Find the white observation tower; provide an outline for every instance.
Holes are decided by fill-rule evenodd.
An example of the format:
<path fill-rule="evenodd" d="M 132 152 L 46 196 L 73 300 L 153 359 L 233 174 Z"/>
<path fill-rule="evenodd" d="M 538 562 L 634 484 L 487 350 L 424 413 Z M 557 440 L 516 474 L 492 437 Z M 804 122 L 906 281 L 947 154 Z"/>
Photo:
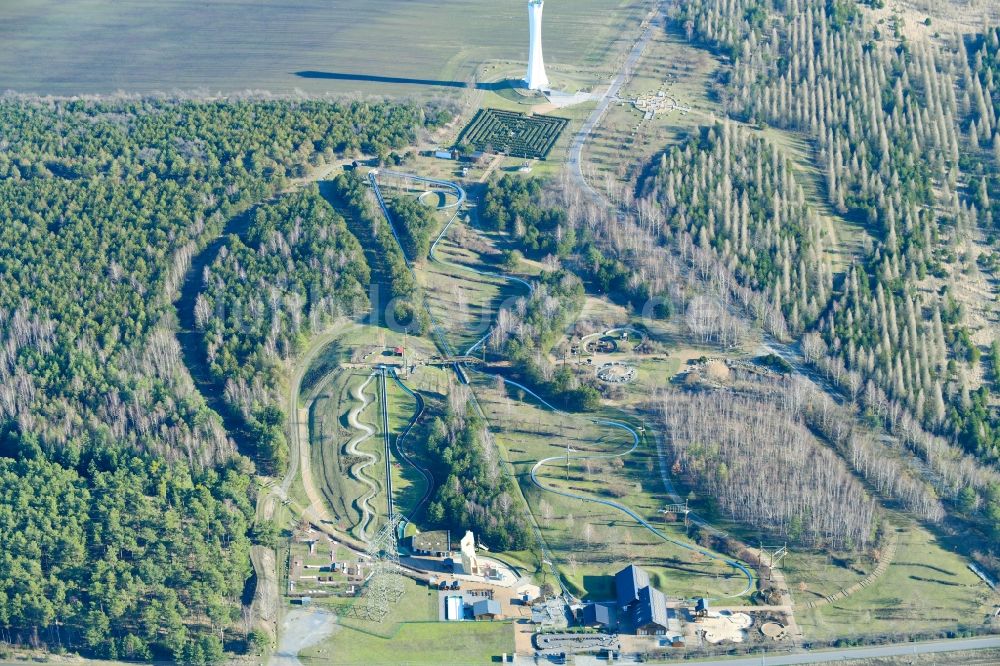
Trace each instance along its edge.
<path fill-rule="evenodd" d="M 530 33 L 529 59 L 526 80 L 527 88 L 540 91 L 549 88 L 549 81 L 545 71 L 542 44 L 542 21 L 544 0 L 528 0 L 529 23 Z"/>

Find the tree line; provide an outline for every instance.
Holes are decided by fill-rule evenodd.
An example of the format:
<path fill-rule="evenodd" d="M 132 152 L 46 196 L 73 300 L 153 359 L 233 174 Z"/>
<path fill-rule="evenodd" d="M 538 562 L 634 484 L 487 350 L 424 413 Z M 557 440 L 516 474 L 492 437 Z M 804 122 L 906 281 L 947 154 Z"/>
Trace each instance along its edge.
<path fill-rule="evenodd" d="M 388 207 L 405 253 L 414 261 L 426 258 L 430 248 L 430 237 L 437 224 L 437 219 L 434 209 L 424 204 L 417 198 L 404 196 L 392 198 Z"/>
<path fill-rule="evenodd" d="M 358 172 L 352 171 L 339 175 L 332 183 L 332 190 L 336 199 L 349 223 L 353 224 L 356 237 L 365 239 L 365 244 L 373 253 L 369 266 L 372 272 L 373 285 L 379 286 L 378 294 L 386 301 L 374 304 L 379 310 L 375 315 L 385 324 L 387 315 L 392 314 L 392 323 L 399 328 L 408 328 L 415 333 L 423 333 L 429 329 L 428 315 L 423 304 L 423 292 L 412 273 L 393 231 L 379 209 L 365 180 Z"/>
<path fill-rule="evenodd" d="M 840 458 L 829 449 L 819 444 L 796 415 L 783 409 L 780 402 L 726 391 L 688 393 L 673 390 L 663 396 L 662 412 L 674 469 L 689 478 L 712 505 L 727 517 L 797 543 L 847 550 L 864 550 L 872 543 L 878 516 L 877 506 Z"/>
<path fill-rule="evenodd" d="M 489 545 L 491 551 L 522 550 L 532 547 L 533 536 L 522 504 L 514 499 L 516 491 L 510 478 L 502 473 L 498 450 L 486 423 L 467 409 L 469 395 L 462 395 L 464 387 L 455 386 L 445 414 L 434 419 L 429 428 L 427 451 L 439 464 L 443 482 L 438 485 L 427 509 L 427 516 L 432 525 L 454 530 L 471 529 L 478 533 L 478 540 Z"/>

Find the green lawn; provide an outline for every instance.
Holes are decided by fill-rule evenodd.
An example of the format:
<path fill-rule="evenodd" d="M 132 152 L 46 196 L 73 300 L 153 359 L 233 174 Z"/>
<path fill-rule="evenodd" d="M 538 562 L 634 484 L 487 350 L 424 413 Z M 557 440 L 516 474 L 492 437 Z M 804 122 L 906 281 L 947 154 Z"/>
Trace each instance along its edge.
<path fill-rule="evenodd" d="M 504 653 L 512 653 L 514 649 L 514 632 L 510 622 L 474 622 L 448 623 L 438 622 L 438 593 L 406 578 L 405 593 L 382 623 L 364 621 L 344 615 L 338 619 L 338 627 L 332 636 L 321 643 L 306 650 L 299 656 L 306 661 L 315 660 L 319 663 L 371 665 L 378 664 L 440 664 L 444 663 L 487 664 Z"/>
<path fill-rule="evenodd" d="M 814 609 L 797 611 L 796 617 L 807 639 L 829 639 L 905 631 L 909 632 L 934 631 L 981 625 L 998 597 L 967 568 L 966 561 L 926 530 L 915 523 L 907 522 L 899 532 L 899 545 L 892 565 L 876 583 L 841 601 Z M 795 592 L 793 583 L 793 594 L 797 600 L 805 600 L 804 596 Z"/>
<path fill-rule="evenodd" d="M 388 396 L 390 427 L 392 450 L 391 466 L 394 502 L 397 509 L 412 519 L 416 518 L 412 510 L 425 494 L 427 484 L 423 476 L 409 464 L 398 457 L 397 444 L 397 437 L 403 433 L 411 418 L 415 416 L 416 400 L 407 393 L 391 378 L 386 383 Z M 403 443 L 410 450 L 418 449 L 420 445 L 421 429 L 417 426 Z"/>
<path fill-rule="evenodd" d="M 621 419 L 620 415 L 611 413 L 564 417 L 540 408 L 511 388 L 502 396 L 493 383 L 478 376 L 474 382 L 480 402 L 494 426 L 496 439 L 510 463 L 553 556 L 554 562 L 565 583 L 577 594 L 594 600 L 611 597 L 611 577 L 625 562 L 635 562 L 650 570 L 662 591 L 675 596 L 723 596 L 741 592 L 746 580 L 727 565 L 695 553 L 676 544 L 663 541 L 626 514 L 614 508 L 539 490 L 531 481 L 529 472 L 538 459 L 564 454 L 568 445 L 575 452 L 603 453 L 627 450 L 632 438 L 624 431 L 593 424 L 589 418 L 604 416 Z M 658 471 L 654 444 L 645 440 L 635 452 L 625 458 L 589 463 L 571 460 L 568 467 L 560 459 L 540 469 L 537 477 L 547 486 L 593 498 L 612 499 L 631 508 L 681 542 L 690 543 L 677 526 L 662 524 L 657 511 L 667 502 Z M 521 563 L 530 564 L 530 558 L 523 558 Z"/>
<path fill-rule="evenodd" d="M 499 305 L 506 299 L 523 295 L 524 288 L 497 277 L 476 275 L 470 271 L 435 262 L 426 262 L 420 266 L 419 279 L 425 289 L 432 316 L 443 328 L 448 341 L 456 353 L 462 354 L 491 329 Z M 494 271 L 500 269 L 483 259 L 493 250 L 485 242 L 480 248 L 473 248 L 467 238 L 474 237 L 478 242 L 479 236 L 457 221 L 446 239 L 439 244 L 436 254 L 441 260 L 474 267 L 479 270 Z"/>

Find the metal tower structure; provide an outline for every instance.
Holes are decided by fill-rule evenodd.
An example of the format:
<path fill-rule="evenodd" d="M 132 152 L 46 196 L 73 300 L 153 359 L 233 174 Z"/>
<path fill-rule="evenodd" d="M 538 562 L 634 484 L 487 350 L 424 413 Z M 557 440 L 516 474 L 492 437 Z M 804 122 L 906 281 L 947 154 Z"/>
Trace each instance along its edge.
<path fill-rule="evenodd" d="M 765 583 L 771 584 L 771 571 L 780 564 L 780 563 L 788 553 L 787 543 L 780 546 L 776 545 L 770 546 L 760 543 L 758 549 L 759 553 L 758 560 L 758 575 L 765 579 Z M 766 565 L 768 573 L 765 578 L 761 573 L 761 571 Z"/>
<path fill-rule="evenodd" d="M 545 71 L 542 44 L 542 21 L 544 0 L 528 0 L 529 26 L 530 33 L 529 52 L 529 59 L 526 80 L 528 88 L 532 90 L 544 90 L 549 88 L 549 81 Z"/>
<path fill-rule="evenodd" d="M 668 516 L 683 516 L 683 521 L 686 528 L 688 525 L 688 518 L 691 511 L 688 505 L 688 501 L 686 500 L 682 503 L 669 504 L 659 511 L 664 517 L 665 523 Z"/>
<path fill-rule="evenodd" d="M 369 542 L 366 550 L 372 569 L 362 591 L 362 600 L 351 607 L 350 613 L 356 617 L 376 622 L 382 622 L 389 611 L 391 605 L 397 602 L 405 591 L 403 578 L 399 562 L 398 545 L 396 531 L 402 516 L 397 513 L 383 525 L 381 529 Z"/>

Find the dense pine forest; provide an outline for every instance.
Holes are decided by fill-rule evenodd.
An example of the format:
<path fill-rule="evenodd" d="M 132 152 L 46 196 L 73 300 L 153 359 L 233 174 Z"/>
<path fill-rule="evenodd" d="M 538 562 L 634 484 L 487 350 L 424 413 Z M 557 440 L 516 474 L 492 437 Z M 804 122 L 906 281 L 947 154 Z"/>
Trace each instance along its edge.
<path fill-rule="evenodd" d="M 371 239 L 375 254 L 371 263 L 372 277 L 372 292 L 379 301 L 372 304 L 377 321 L 420 333 L 428 329 L 427 313 L 423 305 L 422 291 L 408 265 L 404 254 L 391 228 L 379 209 L 365 179 L 357 172 L 349 172 L 339 175 L 332 183 L 332 190 L 338 207 L 346 217 L 350 218 L 356 236 Z"/>
<path fill-rule="evenodd" d="M 412 260 L 424 259 L 430 250 L 430 236 L 436 225 L 437 219 L 432 208 L 411 197 L 396 197 L 389 205 L 394 225 L 398 228 L 402 245 L 405 252 Z"/>
<path fill-rule="evenodd" d="M 284 196 L 275 203 L 263 205 L 255 211 L 245 244 L 239 237 L 231 237 L 205 275 L 205 290 L 199 295 L 195 307 L 196 322 L 204 335 L 207 359 L 217 383 L 225 385 L 225 398 L 243 415 L 257 439 L 258 455 L 276 471 L 282 471 L 288 458 L 276 391 L 283 375 L 280 363 L 301 349 L 310 334 L 339 317 L 356 317 L 367 309 L 370 274 L 360 243 L 348 230 L 345 223 L 313 185 L 306 190 Z"/>
<path fill-rule="evenodd" d="M 196 389 L 181 361 L 172 303 L 192 256 L 235 215 L 283 190 L 291 181 L 344 152 L 384 153 L 413 141 L 423 113 L 406 105 L 235 101 L 201 102 L 153 100 L 95 101 L 32 100 L 9 97 L 0 101 L 0 350 L 0 630 L 5 641 L 79 650 L 108 658 L 174 658 L 189 664 L 216 661 L 225 647 L 240 647 L 239 600 L 249 573 L 248 530 L 252 517 L 249 451 L 238 451 Z M 270 353 L 293 350 L 304 329 L 297 316 L 314 324 L 329 313 L 328 303 L 309 301 L 309 287 L 333 285 L 352 300 L 368 275 L 342 225 L 311 191 L 258 213 L 258 226 L 244 244 L 234 240 L 211 273 L 210 294 L 228 305 L 264 306 L 246 291 L 245 273 L 229 274 L 236 260 L 257 279 L 276 262 L 296 257 L 285 267 L 289 291 L 267 321 L 271 327 L 237 343 L 227 335 L 225 314 L 209 343 L 238 383 L 245 367 L 267 367 Z M 344 263 L 318 271 L 315 262 L 332 254 Z"/>
<path fill-rule="evenodd" d="M 807 205 L 804 192 L 795 180 L 792 167 L 762 140 L 739 130 L 733 123 L 703 129 L 700 136 L 662 156 L 649 193 L 663 209 L 665 224 L 660 231 L 663 243 L 670 243 L 674 235 L 684 234 L 701 249 L 713 251 L 742 285 L 768 294 L 772 307 L 761 314 L 767 329 L 779 335 L 800 332 L 819 316 L 833 287 L 832 269 L 826 251 L 830 244 L 830 233 Z"/>

